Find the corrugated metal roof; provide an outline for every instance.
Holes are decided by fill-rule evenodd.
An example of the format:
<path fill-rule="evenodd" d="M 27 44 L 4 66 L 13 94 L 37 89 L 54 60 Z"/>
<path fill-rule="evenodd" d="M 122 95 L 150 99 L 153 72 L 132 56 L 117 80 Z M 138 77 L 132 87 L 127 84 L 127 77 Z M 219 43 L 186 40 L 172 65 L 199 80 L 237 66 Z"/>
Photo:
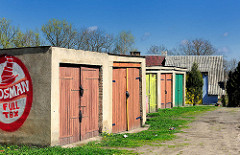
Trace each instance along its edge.
<path fill-rule="evenodd" d="M 223 90 L 219 87 L 218 82 L 223 81 L 224 79 L 223 59 L 223 56 L 166 56 L 166 61 L 165 66 L 169 66 L 186 67 L 189 72 L 194 62 L 198 63 L 198 68 L 201 72 L 205 72 L 208 73 L 208 94 L 211 95 L 221 95 L 223 94 Z"/>
<path fill-rule="evenodd" d="M 147 67 L 152 66 L 164 66 L 165 64 L 165 56 L 145 56 L 146 60 L 146 66 L 149 66 Z"/>

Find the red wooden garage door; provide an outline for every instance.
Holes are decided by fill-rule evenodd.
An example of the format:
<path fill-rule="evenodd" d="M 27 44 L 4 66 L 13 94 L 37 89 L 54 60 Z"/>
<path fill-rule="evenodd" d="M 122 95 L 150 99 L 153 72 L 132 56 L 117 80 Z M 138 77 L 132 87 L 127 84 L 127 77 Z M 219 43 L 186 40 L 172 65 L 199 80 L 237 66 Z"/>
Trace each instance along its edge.
<path fill-rule="evenodd" d="M 60 145 L 72 143 L 98 135 L 98 92 L 98 87 L 99 69 L 82 67 L 83 68 L 77 67 L 60 67 Z"/>
<path fill-rule="evenodd" d="M 81 85 L 84 91 L 83 94 L 81 98 L 81 102 L 80 109 L 82 113 L 81 132 L 81 140 L 90 138 L 98 135 L 99 131 L 98 130 L 98 114 L 99 90 L 99 69 L 89 68 L 85 67 L 81 67 Z"/>
<path fill-rule="evenodd" d="M 79 127 L 80 126 L 78 117 L 80 101 L 79 96 L 79 91 L 71 91 L 74 90 L 78 90 L 80 86 L 80 68 L 60 67 L 60 144 L 62 145 L 72 143 L 80 140 L 79 137 L 80 134 Z"/>
<path fill-rule="evenodd" d="M 128 102 L 128 106 L 129 124 L 129 130 L 140 127 L 140 98 L 139 81 L 139 69 L 135 68 L 128 68 L 128 90 L 130 97 L 129 95 Z"/>
<path fill-rule="evenodd" d="M 112 124 L 113 122 L 112 132 L 116 133 L 119 132 L 133 129 L 139 127 L 140 127 L 140 100 L 139 79 L 139 69 L 137 68 L 117 68 L 113 69 L 113 89 L 112 94 L 113 92 L 112 119 Z M 127 99 L 126 94 L 127 90 L 129 94 L 129 96 Z"/>
<path fill-rule="evenodd" d="M 112 103 L 112 132 L 115 133 L 128 130 L 127 129 L 127 121 L 126 102 L 126 69 L 122 69 L 118 68 L 120 69 L 113 69 L 113 77 L 112 92 L 113 96 Z"/>
<path fill-rule="evenodd" d="M 167 108 L 171 108 L 172 106 L 172 74 L 161 74 L 161 107 L 162 109 Z"/>

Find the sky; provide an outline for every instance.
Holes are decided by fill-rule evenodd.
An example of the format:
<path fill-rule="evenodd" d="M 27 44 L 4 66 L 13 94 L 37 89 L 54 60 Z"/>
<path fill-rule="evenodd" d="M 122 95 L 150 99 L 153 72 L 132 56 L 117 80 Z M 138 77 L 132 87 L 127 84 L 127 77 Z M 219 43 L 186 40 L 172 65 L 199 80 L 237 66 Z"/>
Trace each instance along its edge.
<path fill-rule="evenodd" d="M 182 42 L 199 38 L 210 41 L 220 54 L 229 60 L 233 58 L 240 60 L 240 0 L 0 0 L 0 18 L 6 17 L 13 25 L 18 26 L 24 31 L 28 29 L 37 30 L 41 31 L 41 26 L 47 23 L 50 19 L 55 18 L 61 20 L 66 20 L 71 23 L 77 28 L 101 29 L 111 34 L 116 35 L 123 30 L 127 31 L 131 31 L 135 38 L 135 43 L 134 47 L 144 55 L 151 45 L 164 45 L 169 49 L 178 47 Z"/>

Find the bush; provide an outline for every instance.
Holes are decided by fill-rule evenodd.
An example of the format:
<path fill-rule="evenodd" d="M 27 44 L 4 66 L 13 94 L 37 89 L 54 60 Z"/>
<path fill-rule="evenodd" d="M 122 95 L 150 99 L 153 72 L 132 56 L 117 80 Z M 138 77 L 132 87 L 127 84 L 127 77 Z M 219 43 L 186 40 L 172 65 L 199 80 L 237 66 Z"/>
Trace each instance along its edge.
<path fill-rule="evenodd" d="M 227 87 L 227 92 L 229 100 L 228 105 L 230 107 L 235 107 L 240 106 L 240 79 L 239 81 L 240 77 L 240 63 L 239 61 L 238 65 L 234 71 L 230 71 L 229 74 L 229 80 L 228 78 L 226 89 Z"/>
<path fill-rule="evenodd" d="M 198 64 L 194 62 L 192 66 L 191 71 L 187 74 L 186 89 L 186 104 L 194 104 L 192 105 L 201 104 L 202 102 L 202 94 L 203 80 L 201 72 L 198 69 Z"/>

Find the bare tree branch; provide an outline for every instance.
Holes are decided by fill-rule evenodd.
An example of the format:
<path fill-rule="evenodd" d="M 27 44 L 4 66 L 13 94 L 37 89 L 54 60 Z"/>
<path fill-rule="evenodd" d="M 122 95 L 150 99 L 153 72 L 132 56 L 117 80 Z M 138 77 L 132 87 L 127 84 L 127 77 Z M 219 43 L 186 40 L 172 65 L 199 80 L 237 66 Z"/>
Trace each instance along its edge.
<path fill-rule="evenodd" d="M 186 41 L 180 45 L 180 51 L 183 53 L 181 54 L 188 55 L 211 55 L 216 53 L 216 50 L 210 42 L 206 40 L 198 39 L 194 39 L 196 40 Z"/>

